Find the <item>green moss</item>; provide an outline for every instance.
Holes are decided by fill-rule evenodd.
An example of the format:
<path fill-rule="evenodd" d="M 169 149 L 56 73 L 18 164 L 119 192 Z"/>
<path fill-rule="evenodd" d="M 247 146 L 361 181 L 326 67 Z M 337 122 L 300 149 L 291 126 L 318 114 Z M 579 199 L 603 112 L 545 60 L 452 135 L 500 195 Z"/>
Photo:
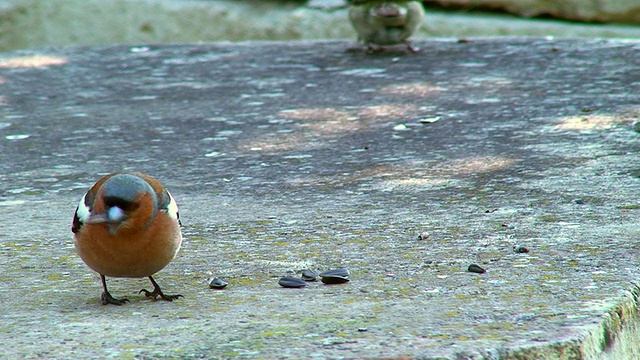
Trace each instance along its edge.
<path fill-rule="evenodd" d="M 269 225 L 274 223 L 274 220 L 268 220 L 264 219 L 266 220 L 259 220 L 255 221 L 256 224 L 263 225 Z"/>
<path fill-rule="evenodd" d="M 60 281 L 65 279 L 66 278 L 62 275 L 57 273 L 51 273 L 47 275 L 47 280 L 50 281 Z"/>
<path fill-rule="evenodd" d="M 561 221 L 560 217 L 557 216 L 552 214 L 548 214 L 544 215 L 541 215 L 537 218 L 541 221 L 546 222 L 557 222 Z"/>
<path fill-rule="evenodd" d="M 4 245 L 17 251 L 24 251 L 30 249 L 27 247 L 18 245 L 14 243 L 8 243 Z"/>
<path fill-rule="evenodd" d="M 640 204 L 625 204 L 623 205 L 617 206 L 618 209 L 625 210 L 633 210 L 640 209 Z"/>
<path fill-rule="evenodd" d="M 234 285 L 241 286 L 255 286 L 264 283 L 265 279 L 264 278 L 256 277 L 252 277 L 246 276 L 248 277 L 243 277 L 234 279 L 233 278 L 231 283 Z"/>
<path fill-rule="evenodd" d="M 539 279 L 542 281 L 557 281 L 561 279 L 562 279 L 562 277 L 555 275 L 541 275 Z"/>
<path fill-rule="evenodd" d="M 285 331 L 267 330 L 262 332 L 261 336 L 266 337 L 282 337 L 287 336 L 287 333 Z"/>

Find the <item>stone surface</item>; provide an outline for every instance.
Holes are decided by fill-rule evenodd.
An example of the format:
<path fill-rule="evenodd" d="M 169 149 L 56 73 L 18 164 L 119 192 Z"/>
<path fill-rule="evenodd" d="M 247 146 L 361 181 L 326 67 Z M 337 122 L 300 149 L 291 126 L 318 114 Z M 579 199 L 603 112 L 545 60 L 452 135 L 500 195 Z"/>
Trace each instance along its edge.
<path fill-rule="evenodd" d="M 0 341 L 2 358 L 162 358 L 321 358 L 410 357 L 449 359 L 639 359 L 637 302 L 638 238 L 640 134 L 636 130 L 640 42 L 631 41 L 522 39 L 417 41 L 423 52 L 409 55 L 401 47 L 373 56 L 352 48 L 352 41 L 81 47 L 0 53 Z M 165 290 L 186 296 L 172 303 L 148 301 L 136 292 L 149 284 L 145 279 L 108 279 L 113 296 L 127 296 L 132 302 L 121 307 L 100 305 L 100 279 L 76 256 L 69 227 L 78 200 L 100 175 L 122 169 L 148 172 L 166 184 L 180 205 L 185 243 L 176 260 L 155 276 Z M 280 288 L 276 279 L 308 269 L 342 268 L 350 269 L 350 283 L 330 286 L 315 282 L 297 292 Z M 218 275 L 230 283 L 224 291 L 209 290 L 208 280 Z M 473 262 L 488 270 L 484 275 L 466 272 Z M 528 247 L 529 254 L 513 253 L 515 244 Z"/>
<path fill-rule="evenodd" d="M 488 8 L 507 11 L 516 14 L 527 17 L 540 16 L 550 16 L 562 19 L 585 21 L 631 23 L 640 24 L 640 5 L 637 1 L 621 0 L 594 1 L 592 0 L 569 0 L 557 1 L 535 0 L 432 0 L 427 2 L 447 6 L 463 7 L 467 9 L 471 9 L 475 7 L 482 8 Z"/>
<path fill-rule="evenodd" d="M 223 41 L 308 39 L 355 39 L 356 35 L 347 19 L 347 10 L 343 1 L 317 1 L 305 2 L 214 0 L 216 1 L 170 0 L 0 0 L 0 51 L 34 47 L 107 44 L 111 43 L 130 44 Z M 521 18 L 510 16 L 454 10 L 450 11 L 435 10 L 427 4 L 427 13 L 424 26 L 413 38 L 445 37 L 498 36 L 618 37 L 640 38 L 640 28 L 634 26 L 570 23 L 559 21 Z M 553 4 L 565 2 L 548 2 Z"/>

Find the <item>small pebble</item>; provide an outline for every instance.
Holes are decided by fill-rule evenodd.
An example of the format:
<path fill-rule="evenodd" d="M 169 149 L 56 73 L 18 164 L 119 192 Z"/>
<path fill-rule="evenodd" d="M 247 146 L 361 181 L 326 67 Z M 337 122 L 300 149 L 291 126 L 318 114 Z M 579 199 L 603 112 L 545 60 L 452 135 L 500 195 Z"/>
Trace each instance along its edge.
<path fill-rule="evenodd" d="M 302 280 L 312 282 L 317 280 L 318 274 L 316 271 L 311 270 L 307 269 L 308 270 L 304 270 L 301 276 Z"/>
<path fill-rule="evenodd" d="M 304 287 L 308 284 L 305 281 L 299 278 L 286 276 L 288 277 L 282 277 L 278 282 L 279 285 L 286 288 L 299 288 Z"/>
<path fill-rule="evenodd" d="M 349 276 L 350 274 L 348 270 L 343 268 L 338 269 L 330 270 L 320 273 L 321 281 L 326 284 L 340 284 L 344 283 L 349 282 Z"/>
<path fill-rule="evenodd" d="M 475 264 L 471 264 L 468 268 L 468 272 L 470 272 L 482 274 L 486 272 L 486 270 L 481 267 L 480 266 Z"/>
<path fill-rule="evenodd" d="M 209 287 L 213 289 L 224 289 L 228 284 L 229 283 L 217 277 L 216 277 L 209 283 Z"/>
<path fill-rule="evenodd" d="M 430 236 L 431 235 L 427 232 L 421 232 L 418 237 L 419 240 L 425 240 L 429 238 Z"/>
<path fill-rule="evenodd" d="M 514 245 L 513 249 L 515 253 L 529 253 L 529 249 L 527 247 L 520 245 Z"/>

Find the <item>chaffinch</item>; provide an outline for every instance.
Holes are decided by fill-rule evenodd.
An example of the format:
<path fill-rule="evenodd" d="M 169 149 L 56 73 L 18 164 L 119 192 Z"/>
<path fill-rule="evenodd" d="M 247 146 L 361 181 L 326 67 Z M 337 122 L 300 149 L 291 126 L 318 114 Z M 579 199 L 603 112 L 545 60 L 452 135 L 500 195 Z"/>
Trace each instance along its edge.
<path fill-rule="evenodd" d="M 107 289 L 106 276 L 131 278 L 148 277 L 154 287 L 153 291 L 141 290 L 146 296 L 155 299 L 159 296 L 162 300 L 173 301 L 183 295 L 165 295 L 152 276 L 166 266 L 176 256 L 182 241 L 178 208 L 174 199 L 164 186 L 157 180 L 145 174 L 130 172 L 117 172 L 102 177 L 81 199 L 74 215 L 72 230 L 74 234 L 75 246 L 82 260 L 92 269 L 100 274 L 103 287 L 102 304 L 122 305 L 130 300 L 113 298 Z"/>
<path fill-rule="evenodd" d="M 420 50 L 412 44 L 408 38 L 422 25 L 425 16 L 424 9 L 420 1 L 408 0 L 352 0 L 350 3 L 349 14 L 349 18 L 358 35 L 359 40 L 369 47 L 370 51 L 380 50 L 373 45 L 393 45 L 403 43 L 414 53 Z"/>

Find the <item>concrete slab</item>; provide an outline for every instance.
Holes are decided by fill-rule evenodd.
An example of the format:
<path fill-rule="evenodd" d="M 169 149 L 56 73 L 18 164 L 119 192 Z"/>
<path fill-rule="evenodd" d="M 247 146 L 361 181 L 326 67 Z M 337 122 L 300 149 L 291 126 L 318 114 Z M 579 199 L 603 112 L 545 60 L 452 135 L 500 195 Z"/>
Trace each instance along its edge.
<path fill-rule="evenodd" d="M 366 54 L 347 41 L 223 43 L 175 45 L 82 47 L 0 53 L 0 243 L 0 356 L 4 358 L 321 358 L 526 359 L 639 359 L 637 302 L 638 246 L 639 135 L 638 131 L 639 41 L 514 39 L 417 41 L 423 52 L 409 55 L 402 47 L 379 54 Z M 114 296 L 128 296 L 132 303 L 120 307 L 100 305 L 100 281 L 75 254 L 70 231 L 72 215 L 80 196 L 100 175 L 120 169 L 143 171 L 163 180 L 179 202 L 186 240 L 178 258 L 156 277 L 167 292 L 179 292 L 186 297 L 172 303 L 147 301 L 135 293 L 148 284 L 142 279 L 108 279 Z M 279 277 L 309 268 L 323 270 L 346 266 L 351 272 L 351 282 L 340 285 L 311 284 L 303 289 L 283 289 L 277 283 Z M 208 289 L 208 280 L 216 275 L 231 283 L 224 291 Z M 486 268 L 484 275 L 466 271 L 470 263 Z M 514 246 L 525 246 L 529 253 L 514 253 Z"/>

